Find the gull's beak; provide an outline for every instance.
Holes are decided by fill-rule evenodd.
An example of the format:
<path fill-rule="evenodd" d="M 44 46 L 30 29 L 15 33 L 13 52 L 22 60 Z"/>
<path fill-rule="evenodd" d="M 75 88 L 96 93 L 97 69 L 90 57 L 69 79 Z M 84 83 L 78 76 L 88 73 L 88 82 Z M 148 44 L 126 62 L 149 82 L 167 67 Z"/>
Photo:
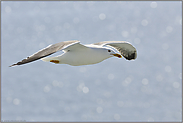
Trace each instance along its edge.
<path fill-rule="evenodd" d="M 111 54 L 119 58 L 121 58 L 123 57 L 119 54 Z"/>

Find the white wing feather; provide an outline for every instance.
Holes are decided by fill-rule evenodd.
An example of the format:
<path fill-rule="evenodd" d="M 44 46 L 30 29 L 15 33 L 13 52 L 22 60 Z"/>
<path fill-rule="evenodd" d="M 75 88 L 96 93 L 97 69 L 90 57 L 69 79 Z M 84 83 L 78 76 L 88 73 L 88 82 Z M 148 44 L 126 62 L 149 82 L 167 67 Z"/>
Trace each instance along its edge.
<path fill-rule="evenodd" d="M 43 49 L 41 49 L 41 50 L 26 58 L 21 61 L 14 64 L 8 67 L 12 67 L 13 66 L 25 64 L 39 59 L 43 58 L 52 54 L 61 50 L 63 50 L 67 48 L 76 45 L 74 44 L 78 44 L 81 42 L 77 40 L 73 40 L 71 41 L 67 41 L 61 42 L 54 44 L 50 45 L 47 47 Z"/>

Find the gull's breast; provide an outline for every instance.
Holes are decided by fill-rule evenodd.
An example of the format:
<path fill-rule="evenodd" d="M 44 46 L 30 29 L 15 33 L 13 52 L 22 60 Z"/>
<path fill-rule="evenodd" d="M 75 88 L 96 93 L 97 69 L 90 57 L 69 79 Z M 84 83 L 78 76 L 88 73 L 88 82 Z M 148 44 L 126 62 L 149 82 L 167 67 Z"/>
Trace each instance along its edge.
<path fill-rule="evenodd" d="M 85 50 L 71 51 L 67 52 L 63 55 L 60 57 L 62 57 L 61 60 L 63 60 L 64 63 L 67 64 L 75 66 L 85 65 L 94 64 L 98 63 L 106 59 L 100 52 L 99 50 L 95 49 L 88 49 L 90 50 Z"/>

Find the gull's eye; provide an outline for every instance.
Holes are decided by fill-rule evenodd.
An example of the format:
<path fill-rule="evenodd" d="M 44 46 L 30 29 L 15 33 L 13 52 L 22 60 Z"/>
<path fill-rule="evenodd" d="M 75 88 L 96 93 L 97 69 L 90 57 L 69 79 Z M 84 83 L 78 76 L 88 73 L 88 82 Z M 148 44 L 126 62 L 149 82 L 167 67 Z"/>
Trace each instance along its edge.
<path fill-rule="evenodd" d="M 111 52 L 111 50 L 108 50 L 108 52 Z"/>

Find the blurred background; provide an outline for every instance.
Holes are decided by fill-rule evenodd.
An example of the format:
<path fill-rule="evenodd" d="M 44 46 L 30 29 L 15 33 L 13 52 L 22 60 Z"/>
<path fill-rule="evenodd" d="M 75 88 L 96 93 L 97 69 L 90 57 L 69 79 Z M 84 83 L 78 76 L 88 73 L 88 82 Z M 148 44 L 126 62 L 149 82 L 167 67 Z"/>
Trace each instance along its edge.
<path fill-rule="evenodd" d="M 31 121 L 132 121 L 157 121 L 173 121 L 180 122 L 182 117 L 182 98 L 181 94 L 182 68 L 182 7 L 182 2 L 178 1 L 163 1 L 154 2 L 150 1 L 146 2 L 142 1 L 138 2 L 132 1 L 128 2 L 124 1 L 109 2 L 101 1 L 92 2 L 80 1 L 62 1 L 30 2 L 24 1 L 20 2 L 4 1 L 1 4 L 1 93 L 1 106 L 2 120 Z M 58 65 L 39 60 L 25 65 L 13 67 L 7 67 L 25 58 L 50 44 L 69 40 L 80 40 L 82 44 L 88 44 L 103 41 L 109 41 L 113 40 L 120 41 L 129 41 L 137 50 L 137 59 L 133 61 L 128 61 L 124 59 L 112 58 L 106 60 L 100 63 L 93 65 L 80 66 Z M 55 56 L 63 52 L 60 52 L 52 55 Z"/>

